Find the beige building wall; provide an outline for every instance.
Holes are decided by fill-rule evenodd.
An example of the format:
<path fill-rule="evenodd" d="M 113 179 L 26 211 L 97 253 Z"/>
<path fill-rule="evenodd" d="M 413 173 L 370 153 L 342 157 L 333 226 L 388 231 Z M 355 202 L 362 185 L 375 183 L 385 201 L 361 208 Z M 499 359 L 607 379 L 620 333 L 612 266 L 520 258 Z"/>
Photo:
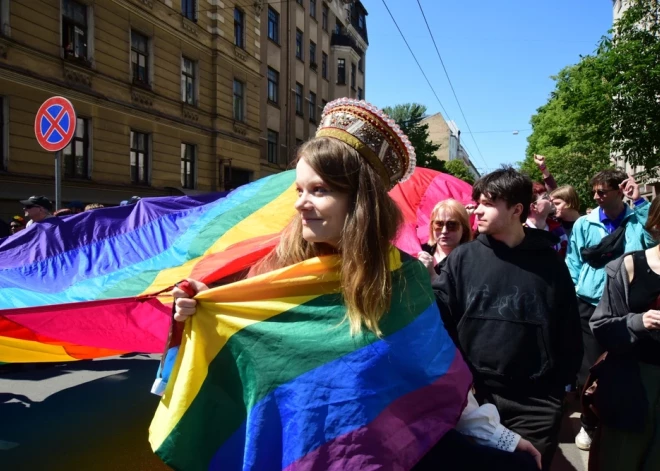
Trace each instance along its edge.
<path fill-rule="evenodd" d="M 244 17 L 242 45 L 235 45 L 234 5 L 246 2 L 199 0 L 196 15 L 189 20 L 183 13 L 181 0 L 77 0 L 85 11 L 87 53 L 75 58 L 65 51 L 63 6 L 69 0 L 0 0 L 0 108 L 2 112 L 0 176 L 0 217 L 21 213 L 18 200 L 37 193 L 54 198 L 54 162 L 52 154 L 41 149 L 34 136 L 34 118 L 40 104 L 50 96 L 61 95 L 71 100 L 79 117 L 86 119 L 88 132 L 83 143 L 87 171 L 82 175 L 63 177 L 62 202 L 77 200 L 115 205 L 133 195 L 150 196 L 221 190 L 258 178 L 270 172 L 261 163 L 262 141 L 262 67 L 268 57 L 262 50 L 262 12 L 253 6 L 240 7 Z M 147 134 L 147 177 L 145 182 L 134 181 L 130 174 L 131 131 Z M 134 82 L 131 62 L 131 36 L 137 33 L 147 38 L 147 80 L 143 83 Z M 182 188 L 182 143 L 192 145 L 194 150 L 194 177 L 189 179 L 191 188 Z M 184 102 L 182 86 L 182 63 L 184 57 L 194 62 L 193 103 Z M 234 80 L 243 84 L 241 117 L 234 114 Z"/>
<path fill-rule="evenodd" d="M 289 2 L 263 2 L 263 10 L 261 14 L 261 51 L 268 60 L 262 61 L 261 73 L 265 79 L 261 89 L 264 112 L 261 119 L 262 135 L 261 164 L 263 173 L 275 173 L 286 169 L 295 157 L 297 146 L 315 134 L 325 103 L 344 96 L 355 98 L 365 94 L 365 59 L 367 47 L 366 10 L 360 0 L 348 5 L 340 0 L 327 1 L 317 0 L 293 0 Z M 273 87 L 276 91 L 276 97 L 269 96 L 268 71 L 278 73 L 278 83 Z M 345 66 L 344 81 L 339 78 L 338 60 L 343 58 Z M 297 32 L 302 33 L 301 57 L 297 57 Z M 302 105 L 300 110 L 296 109 L 297 84 L 302 92 L 298 101 Z M 276 20 L 276 28 L 268 27 L 272 17 Z M 315 44 L 315 57 L 312 57 L 311 44 Z M 355 78 L 353 83 L 351 72 L 355 65 Z M 312 92 L 315 96 L 315 104 L 311 103 Z M 324 20 L 324 8 L 328 14 Z M 324 67 L 324 53 L 327 61 Z"/>
<path fill-rule="evenodd" d="M 451 131 L 447 123 L 441 114 L 437 113 L 422 120 L 422 124 L 428 124 L 429 137 L 432 142 L 440 147 L 435 153 L 435 155 L 438 160 L 449 161 L 450 157 L 449 151 L 450 145 L 450 139 Z"/>
<path fill-rule="evenodd" d="M 446 161 L 461 159 L 468 167 L 475 178 L 479 178 L 480 174 L 472 162 L 466 150 L 460 143 L 460 133 L 454 122 L 448 123 L 440 112 L 422 119 L 421 123 L 428 125 L 429 137 L 432 143 L 441 146 L 435 153 L 435 157 L 439 160 Z"/>

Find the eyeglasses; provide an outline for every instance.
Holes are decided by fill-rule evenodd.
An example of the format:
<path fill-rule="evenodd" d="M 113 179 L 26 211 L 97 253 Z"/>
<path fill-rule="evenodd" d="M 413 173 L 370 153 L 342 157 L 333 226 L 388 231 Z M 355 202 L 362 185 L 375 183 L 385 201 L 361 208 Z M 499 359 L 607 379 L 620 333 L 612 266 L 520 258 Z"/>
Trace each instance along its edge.
<path fill-rule="evenodd" d="M 600 197 L 604 197 L 610 192 L 615 191 L 619 191 L 615 189 L 602 190 L 598 189 L 593 191 Z"/>
<path fill-rule="evenodd" d="M 39 206 L 33 205 L 27 205 L 23 207 L 24 210 L 28 210 Z"/>
<path fill-rule="evenodd" d="M 442 230 L 446 227 L 447 231 L 452 232 L 456 231 L 460 228 L 459 222 L 455 221 L 446 221 L 434 220 L 433 223 L 433 228 L 436 230 Z"/>
<path fill-rule="evenodd" d="M 545 193 L 537 198 L 535 202 L 538 202 L 540 200 L 552 201 L 549 194 Z"/>

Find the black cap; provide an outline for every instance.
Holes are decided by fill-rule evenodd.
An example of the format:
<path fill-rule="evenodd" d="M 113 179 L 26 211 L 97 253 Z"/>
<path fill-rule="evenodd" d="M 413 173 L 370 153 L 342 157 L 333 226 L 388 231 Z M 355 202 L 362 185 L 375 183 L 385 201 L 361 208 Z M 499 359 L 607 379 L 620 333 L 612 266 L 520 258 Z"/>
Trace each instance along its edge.
<path fill-rule="evenodd" d="M 53 211 L 53 204 L 49 199 L 44 196 L 32 196 L 25 200 L 22 200 L 19 202 L 25 206 L 39 206 L 49 211 Z"/>

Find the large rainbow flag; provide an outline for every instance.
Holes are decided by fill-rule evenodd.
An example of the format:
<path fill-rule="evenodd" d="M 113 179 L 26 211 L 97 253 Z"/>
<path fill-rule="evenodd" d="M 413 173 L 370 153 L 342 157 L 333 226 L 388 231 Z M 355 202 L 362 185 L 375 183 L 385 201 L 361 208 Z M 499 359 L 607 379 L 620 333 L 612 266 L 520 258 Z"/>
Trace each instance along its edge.
<path fill-rule="evenodd" d="M 150 440 L 156 453 L 173 468 L 182 470 L 221 469 L 295 470 L 410 469 L 458 420 L 472 379 L 443 326 L 425 270 L 415 259 L 393 248 L 390 263 L 394 283 L 392 307 L 382 320 L 382 338 L 369 333 L 351 337 L 344 319 L 345 311 L 338 289 L 336 257 L 318 258 L 245 280 L 240 274 L 275 247 L 280 232 L 294 215 L 294 172 L 286 172 L 251 183 L 227 195 L 144 199 L 134 206 L 96 210 L 64 219 L 52 218 L 10 238 L 0 239 L 0 362 L 37 362 L 91 359 L 130 352 L 161 353 L 170 339 L 170 360 L 158 373 L 169 380 L 150 430 Z M 414 255 L 419 249 L 415 215 L 447 186 L 444 176 L 419 172 L 392 194 L 406 216 L 406 226 L 395 243 Z M 223 280 L 223 285 L 198 295 L 200 311 L 182 328 L 172 329 L 170 288 L 187 277 L 210 283 Z"/>
<path fill-rule="evenodd" d="M 156 295 L 188 277 L 208 282 L 239 271 L 261 257 L 275 245 L 277 235 L 293 216 L 296 194 L 293 186 L 294 172 L 286 172 L 248 184 L 227 195 L 219 194 L 196 198 L 182 197 L 142 199 L 136 206 L 99 209 L 63 219 L 51 218 L 9 238 L 0 239 L 0 362 L 48 362 L 95 358 L 129 352 L 163 353 L 170 325 L 171 299 L 167 294 Z"/>
<path fill-rule="evenodd" d="M 471 382 L 470 372 L 443 326 L 425 268 L 419 262 L 393 248 L 390 263 L 393 279 L 393 298 L 391 308 L 381 321 L 382 338 L 370 333 L 352 337 L 344 320 L 345 308 L 338 292 L 337 256 L 318 258 L 200 293 L 197 313 L 186 323 L 183 339 L 169 382 L 149 431 L 153 450 L 175 470 L 309 470 L 410 469 L 457 422 L 464 407 Z"/>
<path fill-rule="evenodd" d="M 191 197 L 145 198 L 133 206 L 100 209 L 66 218 L 51 218 L 11 237 L 0 239 L 0 363 L 69 361 L 95 358 L 129 352 L 161 353 L 168 337 L 171 299 L 166 293 L 174 284 L 188 277 L 211 282 L 239 272 L 249 266 L 274 247 L 278 234 L 294 215 L 295 171 L 289 171 L 253 182 L 230 193 Z M 419 167 L 411 179 L 395 187 L 390 194 L 403 211 L 405 221 L 395 245 L 416 256 L 427 233 L 428 215 L 436 201 L 452 197 L 464 202 L 469 200 L 471 187 L 457 178 Z"/>

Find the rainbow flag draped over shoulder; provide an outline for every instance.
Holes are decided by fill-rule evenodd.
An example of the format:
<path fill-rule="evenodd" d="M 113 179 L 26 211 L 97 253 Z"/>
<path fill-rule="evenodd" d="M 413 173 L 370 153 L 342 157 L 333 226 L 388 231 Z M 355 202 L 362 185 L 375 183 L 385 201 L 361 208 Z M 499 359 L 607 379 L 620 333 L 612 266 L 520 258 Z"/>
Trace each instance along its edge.
<path fill-rule="evenodd" d="M 69 361 L 95 358 L 129 352 L 162 353 L 167 339 L 171 316 L 171 298 L 157 293 L 188 277 L 210 282 L 241 270 L 271 250 L 277 240 L 277 235 L 293 216 L 295 199 L 294 172 L 286 172 L 253 182 L 230 193 L 190 197 L 145 198 L 133 206 L 99 209 L 66 218 L 51 218 L 13 236 L 0 240 L 0 363 Z"/>
<path fill-rule="evenodd" d="M 166 389 L 150 428 L 150 441 L 155 452 L 175 470 L 302 470 L 409 469 L 457 422 L 464 407 L 472 376 L 443 326 L 425 268 L 418 262 L 393 248 L 390 263 L 393 279 L 393 296 L 391 308 L 381 321 L 382 339 L 369 332 L 351 337 L 339 288 L 336 256 L 317 258 L 198 294 L 198 311 L 186 324 L 181 346 Z"/>

